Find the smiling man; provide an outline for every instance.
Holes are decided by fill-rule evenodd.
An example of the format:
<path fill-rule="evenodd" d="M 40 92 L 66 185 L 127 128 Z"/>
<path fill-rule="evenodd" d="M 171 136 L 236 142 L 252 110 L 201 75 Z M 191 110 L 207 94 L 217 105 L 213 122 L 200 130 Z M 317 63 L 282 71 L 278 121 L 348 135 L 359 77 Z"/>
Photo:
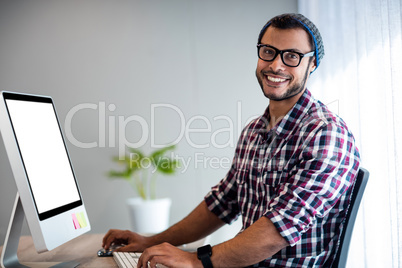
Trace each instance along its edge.
<path fill-rule="evenodd" d="M 284 31 L 279 28 L 269 27 L 257 46 L 259 59 L 262 59 L 258 63 L 256 72 L 257 78 L 265 96 L 272 101 L 282 101 L 296 96 L 303 92 L 306 87 L 306 83 L 310 73 L 316 68 L 315 61 L 313 61 L 315 55 L 314 51 L 310 51 L 312 49 L 310 43 L 305 41 L 310 39 L 308 35 L 304 30 L 298 29 L 291 29 Z M 280 50 L 279 46 L 286 48 L 286 50 Z M 301 64 L 302 68 L 296 68 Z M 307 57 L 307 61 L 302 59 Z M 308 51 L 307 53 L 302 51 Z"/>
<path fill-rule="evenodd" d="M 314 99 L 306 87 L 309 76 L 319 65 L 324 53 L 321 36 L 313 23 L 300 14 L 283 14 L 272 19 L 263 27 L 257 43 L 258 59 L 256 75 L 264 95 L 269 99 L 269 105 L 264 114 L 245 127 L 239 139 L 232 165 L 226 176 L 207 194 L 202 202 L 185 218 L 164 232 L 151 237 L 144 237 L 131 231 L 111 230 L 103 238 L 103 247 L 108 248 L 113 243 L 126 243 L 119 251 L 144 251 L 140 259 L 139 267 L 149 264 L 154 267 L 159 263 L 171 267 L 330 267 L 337 249 L 337 244 L 344 227 L 344 221 L 360 160 L 353 136 L 342 119 L 329 111 L 325 105 Z M 173 246 L 188 243 L 204 237 L 224 225 L 232 222 L 241 215 L 242 228 L 236 237 L 219 245 L 200 247 L 197 253 L 184 252 Z"/>

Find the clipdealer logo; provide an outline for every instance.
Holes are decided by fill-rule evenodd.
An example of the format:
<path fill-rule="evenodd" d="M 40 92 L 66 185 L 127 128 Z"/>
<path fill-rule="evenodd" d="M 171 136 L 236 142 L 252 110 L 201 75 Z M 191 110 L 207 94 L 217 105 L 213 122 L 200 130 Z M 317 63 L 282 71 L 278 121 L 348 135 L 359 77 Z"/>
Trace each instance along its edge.
<path fill-rule="evenodd" d="M 219 149 L 228 148 L 234 148 L 238 137 L 245 126 L 258 116 L 249 117 L 245 121 L 242 117 L 242 103 L 238 101 L 236 107 L 236 116 L 233 118 L 227 115 L 219 115 L 209 118 L 203 115 L 195 115 L 187 118 L 182 110 L 178 107 L 174 105 L 165 103 L 151 104 L 149 113 L 150 117 L 148 121 L 143 117 L 137 114 L 126 116 L 116 114 L 116 104 L 107 104 L 106 102 L 92 103 L 85 103 L 79 104 L 70 109 L 66 116 L 64 126 L 66 137 L 70 143 L 79 148 L 87 149 L 94 148 L 118 148 L 118 153 L 120 160 L 126 157 L 127 148 L 139 148 L 149 143 L 152 148 L 162 148 L 166 146 L 179 144 L 181 142 L 185 142 L 191 147 L 197 150 L 192 156 L 180 156 L 171 152 L 170 158 L 177 159 L 182 168 L 182 172 L 186 171 L 191 164 L 196 168 L 229 168 L 231 163 L 231 158 L 225 157 L 208 156 L 198 150 L 206 149 L 211 147 Z M 84 142 L 78 139 L 73 133 L 72 127 L 74 119 L 89 110 L 95 111 L 97 116 L 93 119 L 98 121 L 98 136 L 96 140 Z M 180 127 L 174 130 L 178 133 L 166 143 L 162 144 L 157 143 L 156 132 L 157 117 L 167 113 L 173 117 L 171 119 Z M 131 141 L 126 136 L 127 128 L 134 126 L 139 130 L 135 133 L 140 137 L 135 141 Z M 205 138 L 202 143 L 197 139 L 197 135 Z M 196 127 L 202 125 L 204 127 Z"/>

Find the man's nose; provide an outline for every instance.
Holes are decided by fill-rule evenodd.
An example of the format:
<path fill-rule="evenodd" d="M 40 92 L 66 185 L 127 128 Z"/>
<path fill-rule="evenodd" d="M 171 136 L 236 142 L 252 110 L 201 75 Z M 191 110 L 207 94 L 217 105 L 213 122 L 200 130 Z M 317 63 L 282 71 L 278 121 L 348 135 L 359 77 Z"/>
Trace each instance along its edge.
<path fill-rule="evenodd" d="M 283 62 L 280 54 L 278 53 L 274 59 L 274 60 L 270 62 L 270 68 L 274 71 L 283 70 L 287 67 L 286 66 Z"/>

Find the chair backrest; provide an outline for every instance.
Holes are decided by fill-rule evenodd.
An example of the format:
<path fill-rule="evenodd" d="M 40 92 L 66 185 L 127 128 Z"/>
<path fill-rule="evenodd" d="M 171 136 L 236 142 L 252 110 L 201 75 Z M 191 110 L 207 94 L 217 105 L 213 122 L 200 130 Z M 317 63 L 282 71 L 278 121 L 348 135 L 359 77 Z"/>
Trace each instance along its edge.
<path fill-rule="evenodd" d="M 332 267 L 336 268 L 337 267 L 342 268 L 346 267 L 346 263 L 353 229 L 356 217 L 361 201 L 366 185 L 368 181 L 369 173 L 366 169 L 360 168 L 358 173 L 352 193 L 352 197 L 351 201 L 350 206 L 347 213 L 345 222 L 345 226 L 340 238 L 340 242 L 339 247 L 334 260 Z"/>

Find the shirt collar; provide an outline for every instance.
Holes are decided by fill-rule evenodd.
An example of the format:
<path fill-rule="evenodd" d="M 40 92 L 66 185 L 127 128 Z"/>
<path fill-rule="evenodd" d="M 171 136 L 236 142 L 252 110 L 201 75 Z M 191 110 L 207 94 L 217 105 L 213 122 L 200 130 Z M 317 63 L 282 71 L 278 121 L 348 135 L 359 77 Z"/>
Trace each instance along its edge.
<path fill-rule="evenodd" d="M 299 122 L 303 119 L 303 115 L 307 114 L 309 110 L 313 104 L 315 100 L 312 95 L 310 91 L 306 89 L 297 102 L 285 116 L 272 130 L 276 132 L 276 135 L 285 136 L 293 130 L 295 126 L 299 124 Z M 259 135 L 264 135 L 268 132 L 266 130 L 270 119 L 269 110 L 269 105 L 262 116 L 258 118 L 255 129 Z"/>

